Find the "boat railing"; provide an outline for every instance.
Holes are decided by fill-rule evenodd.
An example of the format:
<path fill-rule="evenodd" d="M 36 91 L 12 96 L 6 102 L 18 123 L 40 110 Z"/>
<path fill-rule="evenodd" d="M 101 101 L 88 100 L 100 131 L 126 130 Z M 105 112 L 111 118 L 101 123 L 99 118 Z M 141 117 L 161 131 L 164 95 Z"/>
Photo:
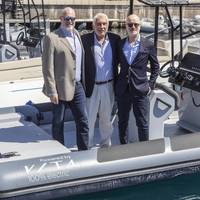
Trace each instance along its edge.
<path fill-rule="evenodd" d="M 180 53 L 179 59 L 181 60 L 183 57 L 183 40 L 187 38 L 197 34 L 200 33 L 200 31 L 190 32 L 184 33 L 183 13 L 183 7 L 186 6 L 194 7 L 195 6 L 200 6 L 200 1 L 192 0 L 182 0 L 178 1 L 170 0 L 161 0 L 163 1 L 157 0 L 137 0 L 140 2 L 148 6 L 150 6 L 154 8 L 155 14 L 155 33 L 147 37 L 151 37 L 154 36 L 154 42 L 155 46 L 157 46 L 158 36 L 159 31 L 158 28 L 159 18 L 158 20 L 159 14 L 159 10 L 161 7 L 164 11 L 165 9 L 166 16 L 168 20 L 169 25 L 168 27 L 170 30 L 169 37 L 171 41 L 171 62 L 172 66 L 174 64 L 175 56 L 175 46 L 174 42 L 175 36 L 175 31 L 179 30 L 180 48 Z M 172 18 L 172 16 L 169 10 L 169 7 L 175 7 L 178 9 L 179 17 L 179 24 L 174 25 Z"/>
<path fill-rule="evenodd" d="M 158 30 L 157 34 L 165 32 L 171 28 L 172 27 L 166 27 L 160 30 Z M 147 38 L 153 38 L 155 34 L 155 32 L 152 33 L 145 36 Z"/>
<path fill-rule="evenodd" d="M 17 38 L 16 43 L 18 45 L 20 45 L 22 42 L 24 46 L 36 48 L 35 47 L 39 44 L 41 54 L 42 52 L 42 46 L 41 41 L 43 36 L 46 35 L 46 23 L 44 9 L 44 4 L 43 0 L 41 0 L 42 9 L 42 13 L 39 13 L 38 9 L 35 4 L 34 0 L 28 1 L 28 8 L 26 11 L 24 5 L 22 4 L 20 0 L 18 0 L 19 4 L 23 14 L 23 19 L 24 27 L 25 31 L 20 33 Z M 31 7 L 35 8 L 34 9 L 35 14 L 33 17 L 33 13 L 31 11 Z M 27 22 L 29 25 L 28 29 L 27 27 Z M 42 20 L 41 18 L 42 16 Z M 43 28 L 42 26 L 43 24 Z"/>

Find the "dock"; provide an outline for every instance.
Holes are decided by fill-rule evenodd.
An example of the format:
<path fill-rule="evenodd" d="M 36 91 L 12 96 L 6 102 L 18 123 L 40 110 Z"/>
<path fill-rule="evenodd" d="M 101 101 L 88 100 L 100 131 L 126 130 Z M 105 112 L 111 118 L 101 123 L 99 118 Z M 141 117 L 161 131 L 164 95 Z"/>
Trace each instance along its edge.
<path fill-rule="evenodd" d="M 21 60 L 17 60 L 13 61 L 5 62 L 0 63 L 0 82 L 11 82 L 16 80 L 20 80 L 36 78 L 41 78 L 42 76 L 42 70 L 41 57 L 37 57 L 39 58 L 33 58 Z"/>

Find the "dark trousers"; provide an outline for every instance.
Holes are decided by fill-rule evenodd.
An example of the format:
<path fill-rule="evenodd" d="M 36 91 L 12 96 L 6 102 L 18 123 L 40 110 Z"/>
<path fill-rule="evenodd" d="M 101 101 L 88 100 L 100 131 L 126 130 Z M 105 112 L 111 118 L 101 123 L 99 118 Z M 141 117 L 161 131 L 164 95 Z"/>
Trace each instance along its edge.
<path fill-rule="evenodd" d="M 139 141 L 143 141 L 148 140 L 149 128 L 149 99 L 147 95 L 136 94 L 131 92 L 127 91 L 123 96 L 117 98 L 118 110 L 118 116 L 119 120 L 118 122 L 119 132 L 120 144 L 124 144 L 128 143 L 128 129 L 129 113 L 131 109 L 132 106 L 133 108 L 133 113 L 135 117 L 138 130 Z"/>
<path fill-rule="evenodd" d="M 86 99 L 84 90 L 81 83 L 80 82 L 76 82 L 74 98 L 70 101 L 65 101 L 59 100 L 59 104 L 53 104 L 53 109 L 52 132 L 53 138 L 57 140 L 61 143 L 64 144 L 64 119 L 66 107 L 68 105 L 72 112 L 76 125 L 76 138 L 78 149 L 79 150 L 87 150 L 88 148 L 88 129 L 89 131 L 88 125 L 88 121 L 86 109 Z"/>

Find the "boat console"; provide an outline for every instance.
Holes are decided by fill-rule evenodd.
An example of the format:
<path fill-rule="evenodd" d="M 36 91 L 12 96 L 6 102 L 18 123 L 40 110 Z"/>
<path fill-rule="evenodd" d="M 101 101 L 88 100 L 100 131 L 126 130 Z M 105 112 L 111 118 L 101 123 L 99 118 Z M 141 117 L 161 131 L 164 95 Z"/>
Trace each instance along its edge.
<path fill-rule="evenodd" d="M 185 54 L 185 55 L 181 61 L 179 66 L 176 68 L 169 68 L 169 82 L 173 83 L 174 84 L 179 85 L 182 87 L 188 88 L 193 90 L 196 91 L 200 92 L 200 55 L 192 53 L 188 52 L 190 53 Z"/>
<path fill-rule="evenodd" d="M 181 100 L 181 105 L 179 111 L 179 121 L 176 123 L 181 127 L 192 132 L 196 132 L 200 131 L 199 119 L 200 117 L 200 55 L 193 53 L 189 52 L 184 55 L 183 59 L 181 59 L 178 66 L 174 68 L 172 60 L 170 61 L 161 67 L 161 75 L 163 75 L 163 77 L 169 77 L 168 81 L 173 84 L 174 89 L 178 92 Z M 171 64 L 170 65 L 167 70 L 163 70 L 166 65 L 167 67 L 167 64 Z M 192 112 L 192 116 L 191 118 L 191 114 Z"/>

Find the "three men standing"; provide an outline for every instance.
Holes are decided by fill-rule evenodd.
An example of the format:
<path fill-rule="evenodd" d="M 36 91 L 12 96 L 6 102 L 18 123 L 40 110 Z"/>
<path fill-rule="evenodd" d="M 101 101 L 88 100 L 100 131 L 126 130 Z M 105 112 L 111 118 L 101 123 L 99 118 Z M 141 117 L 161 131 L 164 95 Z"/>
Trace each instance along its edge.
<path fill-rule="evenodd" d="M 149 100 L 148 95 L 153 88 L 158 75 L 159 67 L 155 48 L 149 40 L 145 39 L 140 36 L 140 20 L 138 16 L 134 14 L 128 16 L 126 20 L 126 29 L 129 36 L 121 40 L 118 35 L 107 31 L 109 24 L 107 15 L 100 13 L 96 14 L 93 20 L 93 32 L 86 34 L 82 36 L 82 43 L 78 33 L 75 29 L 75 13 L 72 8 L 67 7 L 62 11 L 61 21 L 61 25 L 55 32 L 51 33 L 44 38 L 42 61 L 44 81 L 44 86 L 43 91 L 50 99 L 53 104 L 53 114 L 52 131 L 53 137 L 64 145 L 64 136 L 63 132 L 64 126 L 64 118 L 66 106 L 69 106 L 73 114 L 75 120 L 77 133 L 77 145 L 79 150 L 85 150 L 94 146 L 94 130 L 97 114 L 99 117 L 99 127 L 101 138 L 100 147 L 107 147 L 111 145 L 111 138 L 113 130 L 111 119 L 111 115 L 115 99 L 114 88 L 115 86 L 118 106 L 119 128 L 120 143 L 124 144 L 128 143 L 127 132 L 130 108 L 133 106 L 133 112 L 135 116 L 139 135 L 139 140 L 143 141 L 148 139 L 149 120 Z M 150 61 L 151 71 L 150 81 L 147 77 L 147 66 L 149 60 Z M 120 61 L 120 73 L 118 76 L 118 65 Z M 87 111 L 86 108 L 86 96 L 87 98 Z"/>

